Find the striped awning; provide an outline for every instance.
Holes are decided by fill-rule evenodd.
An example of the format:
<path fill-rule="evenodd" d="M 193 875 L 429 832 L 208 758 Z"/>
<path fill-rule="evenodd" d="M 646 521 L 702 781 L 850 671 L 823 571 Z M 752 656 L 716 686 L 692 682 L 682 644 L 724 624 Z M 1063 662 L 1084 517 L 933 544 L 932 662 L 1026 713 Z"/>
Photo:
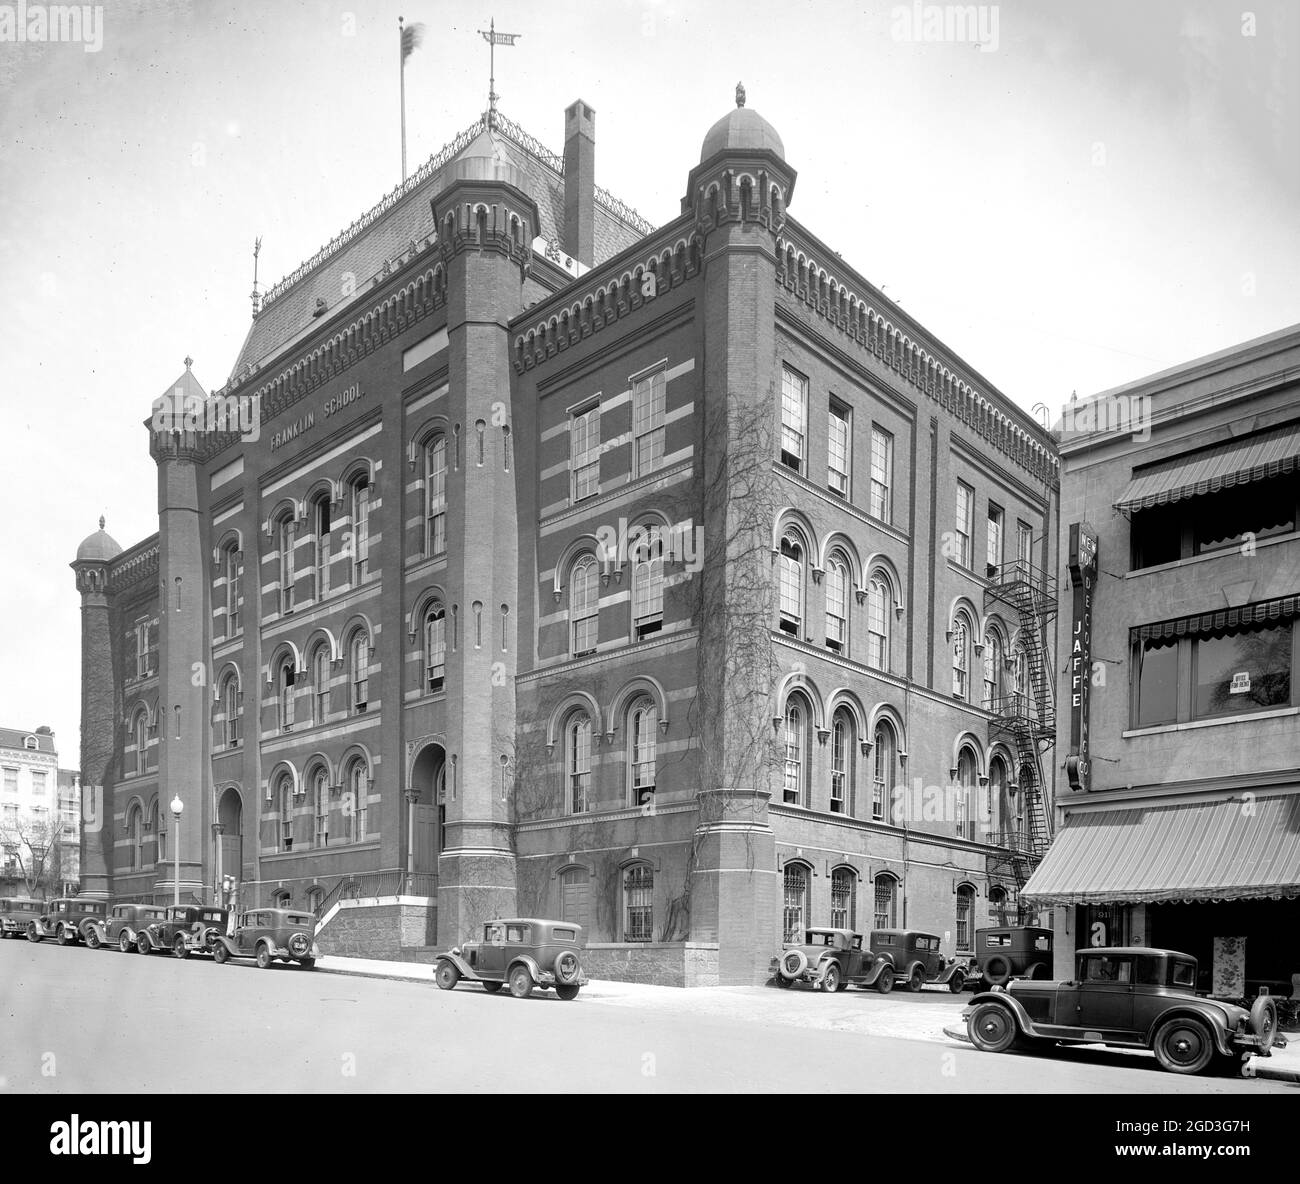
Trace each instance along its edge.
<path fill-rule="evenodd" d="M 1170 459 L 1136 472 L 1114 506 L 1125 515 L 1237 485 L 1262 480 L 1294 471 L 1300 462 L 1300 425 L 1299 421 L 1266 432 L 1236 440 L 1231 440 L 1189 455 Z"/>
<path fill-rule="evenodd" d="M 1289 596 L 1276 599 L 1203 614 L 1196 614 L 1131 628 L 1131 641 L 1137 641 L 1184 636 L 1216 636 L 1245 625 L 1276 620 L 1287 620 L 1296 616 L 1300 597 Z"/>
<path fill-rule="evenodd" d="M 1035 905 L 1055 905 L 1280 898 L 1300 895 L 1300 790 L 1266 796 L 1242 795 L 1205 802 L 1158 803 L 1143 807 L 1073 812 L 1020 894 Z"/>

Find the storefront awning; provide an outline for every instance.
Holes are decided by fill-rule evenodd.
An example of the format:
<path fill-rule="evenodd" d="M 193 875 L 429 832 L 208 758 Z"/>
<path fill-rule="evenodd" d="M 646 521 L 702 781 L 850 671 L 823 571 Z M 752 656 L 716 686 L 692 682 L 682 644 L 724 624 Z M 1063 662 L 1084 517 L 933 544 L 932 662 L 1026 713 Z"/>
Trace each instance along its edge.
<path fill-rule="evenodd" d="M 1197 614 L 1130 628 L 1130 638 L 1132 642 L 1188 635 L 1195 636 L 1221 636 L 1226 632 L 1252 624 L 1293 619 L 1300 608 L 1300 597 L 1289 596 L 1265 602 L 1260 602 L 1209 613 Z"/>
<path fill-rule="evenodd" d="M 1300 463 L 1300 421 L 1240 440 L 1232 440 L 1187 456 L 1164 461 L 1136 473 L 1114 507 L 1125 515 L 1237 485 L 1269 478 L 1294 471 Z"/>
<path fill-rule="evenodd" d="M 1021 893 L 1021 898 L 1037 906 L 1054 905 L 1277 898 L 1300 895 L 1300 791 L 1267 796 L 1239 795 L 1233 798 L 1072 813 Z"/>

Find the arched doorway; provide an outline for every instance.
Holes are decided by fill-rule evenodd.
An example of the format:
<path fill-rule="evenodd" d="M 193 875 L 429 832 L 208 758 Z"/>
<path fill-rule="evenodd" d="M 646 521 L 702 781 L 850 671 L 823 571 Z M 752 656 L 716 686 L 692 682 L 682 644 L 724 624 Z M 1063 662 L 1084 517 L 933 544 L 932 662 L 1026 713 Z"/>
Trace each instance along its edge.
<path fill-rule="evenodd" d="M 429 744 L 420 751 L 411 770 L 410 787 L 412 795 L 410 848 L 409 853 L 411 874 L 436 873 L 438 856 L 442 846 L 442 829 L 445 818 L 445 751 L 440 744 Z"/>
<path fill-rule="evenodd" d="M 237 788 L 232 786 L 223 791 L 218 804 L 218 821 L 221 826 L 218 877 L 218 884 L 222 877 L 229 875 L 240 881 L 244 880 L 242 858 L 242 798 Z"/>

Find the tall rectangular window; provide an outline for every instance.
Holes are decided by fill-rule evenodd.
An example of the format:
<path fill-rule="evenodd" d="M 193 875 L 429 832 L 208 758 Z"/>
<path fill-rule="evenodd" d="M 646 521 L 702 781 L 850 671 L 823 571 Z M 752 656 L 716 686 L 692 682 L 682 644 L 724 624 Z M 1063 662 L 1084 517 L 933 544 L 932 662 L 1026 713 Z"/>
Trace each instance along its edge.
<path fill-rule="evenodd" d="M 294 608 L 294 582 L 295 578 L 294 559 L 294 551 L 296 531 L 295 520 L 291 517 L 286 517 L 280 522 L 279 533 L 279 571 L 280 593 L 280 611 L 284 613 L 292 612 Z"/>
<path fill-rule="evenodd" d="M 633 384 L 634 475 L 640 476 L 656 469 L 662 465 L 665 449 L 665 434 L 666 372 L 662 369 L 639 379 Z"/>
<path fill-rule="evenodd" d="M 1002 562 L 1004 511 L 991 503 L 988 507 L 986 561 L 986 576 L 991 579 L 1000 577 Z"/>
<path fill-rule="evenodd" d="M 315 580 L 316 596 L 318 600 L 324 597 L 329 590 L 330 539 L 331 523 L 331 504 L 328 497 L 321 497 L 315 504 Z"/>
<path fill-rule="evenodd" d="M 1022 577 L 1028 574 L 1028 570 L 1032 563 L 1032 527 L 1022 521 L 1017 521 L 1017 559 Z"/>
<path fill-rule="evenodd" d="M 807 379 L 784 366 L 782 385 L 781 428 L 780 460 L 783 464 L 797 472 L 803 472 L 805 454 Z"/>
<path fill-rule="evenodd" d="M 446 437 L 439 434 L 426 447 L 425 455 L 426 511 L 426 555 L 433 556 L 444 554 L 446 550 L 446 478 L 447 474 Z"/>
<path fill-rule="evenodd" d="M 1138 650 L 1135 677 L 1136 703 L 1134 713 L 1134 727 L 1145 727 L 1177 722 L 1178 709 L 1178 643 L 1176 638 L 1144 640 Z"/>
<path fill-rule="evenodd" d="M 370 492 L 370 485 L 357 482 L 352 488 L 353 575 L 353 584 L 363 582 L 368 570 Z"/>
<path fill-rule="evenodd" d="M 871 465 L 869 514 L 879 520 L 887 523 L 891 521 L 893 442 L 892 434 L 873 426 L 871 438 Z"/>
<path fill-rule="evenodd" d="M 833 492 L 847 498 L 849 494 L 850 457 L 851 453 L 849 415 L 848 410 L 836 404 L 832 404 L 829 411 L 828 428 L 828 464 L 827 487 Z"/>
<path fill-rule="evenodd" d="M 972 488 L 959 481 L 957 485 L 956 498 L 956 517 L 955 521 L 958 551 L 957 560 L 963 568 L 970 568 L 972 560 L 972 545 L 974 494 Z"/>
<path fill-rule="evenodd" d="M 136 625 L 135 632 L 137 670 L 137 677 L 144 678 L 151 673 L 149 657 L 149 626 L 146 622 Z"/>
<path fill-rule="evenodd" d="M 596 406 L 573 417 L 570 426 L 570 464 L 572 472 L 572 500 L 576 502 L 599 493 L 600 459 L 600 407 Z"/>

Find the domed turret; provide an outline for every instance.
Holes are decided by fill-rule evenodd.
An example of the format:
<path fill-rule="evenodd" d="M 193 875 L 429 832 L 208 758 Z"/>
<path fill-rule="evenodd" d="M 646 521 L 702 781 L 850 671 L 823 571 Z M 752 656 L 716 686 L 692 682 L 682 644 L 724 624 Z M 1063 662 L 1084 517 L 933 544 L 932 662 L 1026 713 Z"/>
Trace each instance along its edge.
<path fill-rule="evenodd" d="M 78 546 L 76 561 L 107 562 L 121 554 L 123 548 L 104 530 L 105 520 L 102 516 L 99 520 L 99 530 L 89 536 Z"/>
<path fill-rule="evenodd" d="M 745 93 L 743 85 L 738 84 L 736 91 L 736 108 L 714 124 L 704 138 L 699 163 L 704 163 L 723 150 L 742 151 L 769 150 L 784 161 L 784 150 L 782 140 L 771 124 L 755 111 L 745 107 Z"/>

